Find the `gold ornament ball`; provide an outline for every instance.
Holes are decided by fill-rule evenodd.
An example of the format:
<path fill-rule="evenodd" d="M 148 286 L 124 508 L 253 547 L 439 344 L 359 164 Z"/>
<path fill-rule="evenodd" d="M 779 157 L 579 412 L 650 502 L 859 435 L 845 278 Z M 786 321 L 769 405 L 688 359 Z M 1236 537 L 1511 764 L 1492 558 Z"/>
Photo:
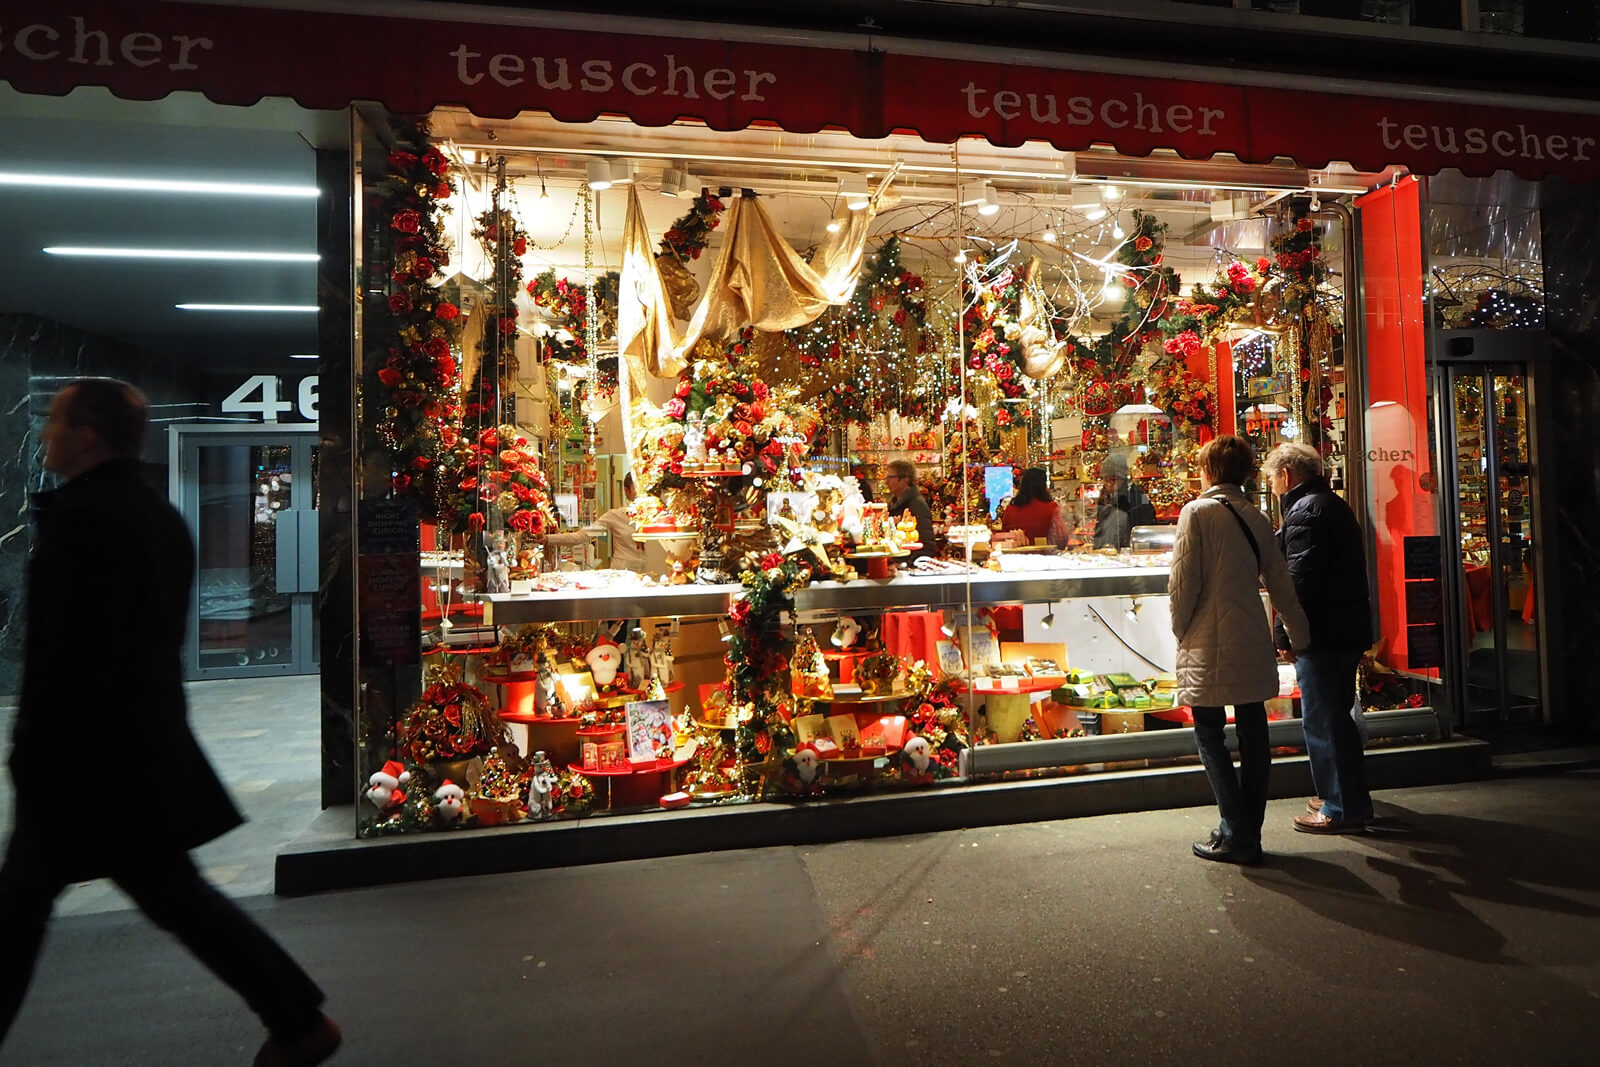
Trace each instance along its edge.
<path fill-rule="evenodd" d="M 398 408 L 392 406 L 385 409 L 385 413 L 386 417 L 391 419 L 398 418 L 400 412 Z"/>

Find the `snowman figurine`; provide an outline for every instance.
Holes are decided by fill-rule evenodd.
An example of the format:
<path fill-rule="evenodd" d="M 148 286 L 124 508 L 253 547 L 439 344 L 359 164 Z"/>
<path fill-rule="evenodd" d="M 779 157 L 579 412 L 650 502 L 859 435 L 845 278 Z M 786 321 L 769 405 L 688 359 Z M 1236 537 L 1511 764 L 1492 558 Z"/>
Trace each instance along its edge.
<path fill-rule="evenodd" d="M 537 820 L 547 820 L 553 816 L 553 803 L 552 796 L 556 781 L 556 775 L 543 750 L 534 753 L 533 770 L 529 783 L 528 809 L 530 817 Z"/>

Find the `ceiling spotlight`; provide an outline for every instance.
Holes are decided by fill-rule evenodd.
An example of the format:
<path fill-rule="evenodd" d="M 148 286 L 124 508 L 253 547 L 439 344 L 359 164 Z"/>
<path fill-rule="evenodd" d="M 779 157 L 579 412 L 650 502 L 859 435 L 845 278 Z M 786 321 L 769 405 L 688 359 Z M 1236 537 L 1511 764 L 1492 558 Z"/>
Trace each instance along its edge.
<path fill-rule="evenodd" d="M 842 222 L 836 218 L 829 221 L 826 226 L 827 233 L 839 233 L 842 228 Z"/>
<path fill-rule="evenodd" d="M 661 195 L 675 198 L 680 197 L 687 184 L 687 175 L 685 171 L 674 168 L 663 172 L 660 190 Z"/>
<path fill-rule="evenodd" d="M 1050 629 L 1054 623 L 1055 619 L 1053 608 L 1044 615 L 1041 621 L 1041 627 L 1044 629 Z"/>
<path fill-rule="evenodd" d="M 1125 294 L 1125 288 L 1113 277 L 1108 277 L 1101 294 L 1102 298 L 1108 301 L 1113 301 L 1121 299 Z"/>
<path fill-rule="evenodd" d="M 1084 210 L 1084 216 L 1090 221 L 1098 221 L 1106 217 L 1108 213 L 1106 208 L 1099 206 L 1093 206 Z"/>
<path fill-rule="evenodd" d="M 1057 236 L 1054 230 L 1047 228 L 1041 234 L 1041 240 L 1048 243 L 1053 243 L 1057 240 Z"/>
<path fill-rule="evenodd" d="M 841 177 L 840 188 L 841 194 L 846 201 L 847 207 L 853 211 L 862 210 L 867 207 L 869 199 L 866 178 L 858 174 L 851 174 Z"/>
<path fill-rule="evenodd" d="M 635 163 L 633 159 L 620 159 L 611 161 L 610 165 L 611 181 L 612 185 L 630 184 L 634 181 Z"/>
<path fill-rule="evenodd" d="M 994 187 L 986 181 L 983 188 L 983 198 L 981 203 L 978 207 L 979 214 L 985 216 L 992 216 L 998 213 L 1000 206 Z"/>
<path fill-rule="evenodd" d="M 1114 201 L 1120 198 L 1122 194 L 1120 189 L 1117 186 L 1108 184 L 1102 187 L 1100 191 L 1102 199 L 1106 201 Z"/>
<path fill-rule="evenodd" d="M 597 158 L 590 160 L 587 166 L 587 186 L 594 191 L 602 191 L 611 187 L 613 183 L 611 165 L 607 160 Z"/>

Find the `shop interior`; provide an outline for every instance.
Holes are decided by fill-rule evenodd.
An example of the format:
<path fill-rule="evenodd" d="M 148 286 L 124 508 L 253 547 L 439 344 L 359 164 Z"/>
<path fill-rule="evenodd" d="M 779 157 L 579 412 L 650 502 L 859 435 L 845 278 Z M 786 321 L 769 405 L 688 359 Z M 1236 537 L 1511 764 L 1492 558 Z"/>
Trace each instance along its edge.
<path fill-rule="evenodd" d="M 452 188 L 430 199 L 402 191 L 400 210 L 423 210 L 419 256 L 433 243 L 453 249 L 431 302 L 447 302 L 460 375 L 466 460 L 407 466 L 406 408 L 386 402 L 377 436 L 395 461 L 369 475 L 364 495 L 423 494 L 424 696 L 393 721 L 365 723 L 366 758 L 377 771 L 362 833 L 489 821 L 841 793 L 999 773 L 1059 773 L 1112 762 L 1059 744 L 1166 731 L 1187 721 L 1175 703 L 1164 585 L 1176 512 L 1200 491 L 1193 455 L 1214 432 L 1240 432 L 1261 454 L 1290 439 L 1319 448 L 1334 486 L 1358 499 L 1361 366 L 1346 319 L 1354 200 L 1400 174 L 1118 154 L 1106 148 L 1066 154 L 1047 146 L 931 145 L 910 134 L 869 142 L 844 133 L 716 132 L 690 122 L 646 130 L 620 118 L 570 125 L 536 113 L 493 121 L 445 108 L 420 129 L 373 120 L 368 141 L 394 165 L 417 167 L 425 144 L 448 163 Z M 1371 656 L 1362 690 L 1371 709 L 1417 708 L 1427 688 Z M 1046 530 L 1007 529 L 1007 506 L 1036 468 L 1059 517 Z M 933 518 L 933 538 L 882 510 L 899 487 L 894 461 L 910 461 Z M 395 778 L 421 769 L 424 782 L 467 780 L 464 794 L 393 801 Z M 387 396 L 420 388 L 391 350 L 379 369 L 392 371 Z M 474 728 L 436 725 L 465 696 Z M 541 475 L 485 485 L 497 462 Z M 1273 713 L 1288 722 L 1296 695 L 1289 673 Z M 367 254 L 384 267 L 404 258 L 368 241 Z M 1250 485 L 1263 511 L 1276 509 L 1265 485 Z M 1165 751 L 1153 736 L 1139 765 Z"/>

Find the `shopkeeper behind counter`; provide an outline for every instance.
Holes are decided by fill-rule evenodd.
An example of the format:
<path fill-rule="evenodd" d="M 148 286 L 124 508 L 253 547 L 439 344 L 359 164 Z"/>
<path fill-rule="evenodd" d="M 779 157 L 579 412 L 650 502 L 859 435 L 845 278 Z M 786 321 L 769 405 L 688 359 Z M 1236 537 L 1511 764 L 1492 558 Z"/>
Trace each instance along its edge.
<path fill-rule="evenodd" d="M 1155 524 L 1155 512 L 1153 504 L 1141 488 L 1130 480 L 1127 457 L 1119 453 L 1111 453 L 1101 463 L 1101 484 L 1094 536 L 1094 548 L 1127 548 L 1131 541 L 1131 533 L 1134 526 Z"/>
<path fill-rule="evenodd" d="M 1044 543 L 1060 548 L 1066 545 L 1070 536 L 1059 506 L 1050 494 L 1047 474 L 1043 468 L 1033 467 L 1025 470 L 1021 473 L 1016 494 L 1001 514 L 1001 529 L 1014 535 L 1011 541 L 1026 546 Z"/>
<path fill-rule="evenodd" d="M 911 553 L 912 559 L 933 555 L 933 541 L 934 535 L 932 513 L 917 484 L 917 469 L 911 461 L 904 459 L 895 459 L 888 464 L 885 479 L 891 498 L 887 513 L 892 517 L 897 517 L 908 511 L 913 515 L 917 523 L 918 537 L 921 548 Z"/>
<path fill-rule="evenodd" d="M 636 497 L 636 488 L 632 472 L 624 476 L 623 487 L 624 503 L 605 512 L 590 526 L 573 532 L 545 534 L 535 539 L 546 547 L 544 569 L 552 569 L 557 553 L 549 550 L 594 543 L 601 531 L 609 533 L 610 551 L 609 568 L 644 572 L 647 566 L 644 548 L 635 537 L 627 505 Z"/>

